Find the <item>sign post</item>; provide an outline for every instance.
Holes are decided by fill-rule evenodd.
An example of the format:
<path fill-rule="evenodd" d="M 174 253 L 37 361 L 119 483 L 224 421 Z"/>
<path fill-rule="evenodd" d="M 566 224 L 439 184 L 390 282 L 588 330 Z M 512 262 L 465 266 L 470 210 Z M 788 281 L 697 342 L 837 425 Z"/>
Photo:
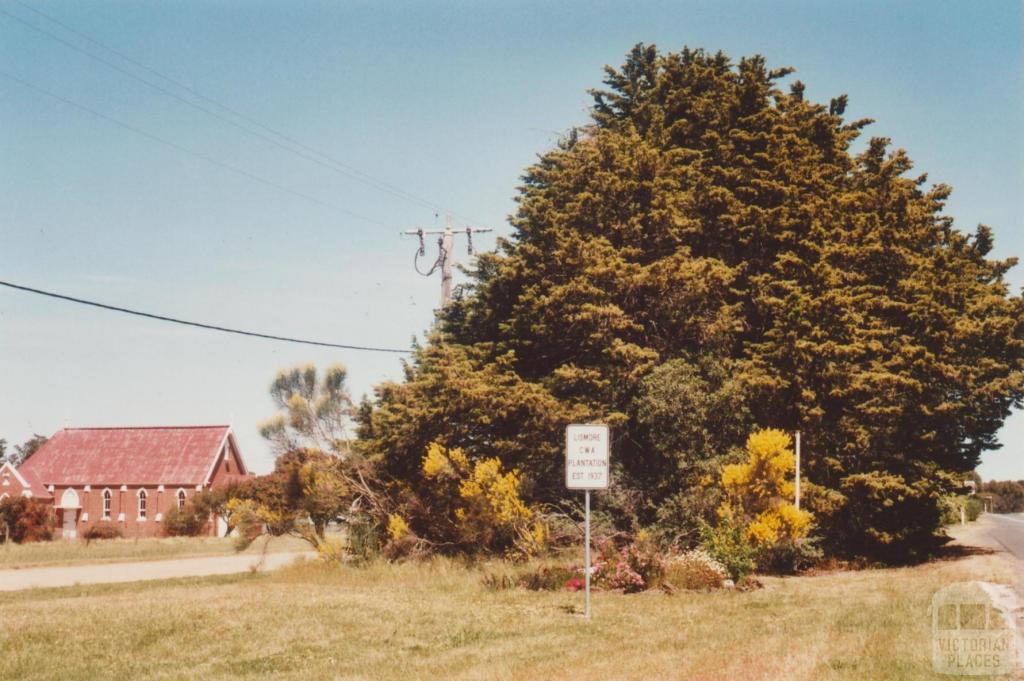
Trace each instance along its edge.
<path fill-rule="evenodd" d="M 584 617 L 590 619 L 590 583 L 591 579 L 590 536 L 590 494 L 592 490 L 607 489 L 609 482 L 609 462 L 610 440 L 608 425 L 600 424 L 571 424 L 566 427 L 566 487 L 571 490 L 583 490 L 585 494 L 585 606 Z"/>

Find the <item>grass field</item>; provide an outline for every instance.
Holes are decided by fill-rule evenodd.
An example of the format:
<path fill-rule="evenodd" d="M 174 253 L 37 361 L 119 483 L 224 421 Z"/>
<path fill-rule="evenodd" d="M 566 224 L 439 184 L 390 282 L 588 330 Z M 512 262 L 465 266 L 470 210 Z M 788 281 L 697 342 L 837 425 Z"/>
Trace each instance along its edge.
<path fill-rule="evenodd" d="M 46 542 L 19 544 L 0 544 L 0 569 L 66 565 L 90 563 L 117 562 L 236 554 L 232 539 L 209 537 L 168 537 L 155 538 L 94 540 L 88 543 L 82 540 L 57 540 Z M 310 548 L 306 542 L 294 537 L 278 537 L 272 539 L 267 546 L 267 551 L 304 551 Z M 263 550 L 265 539 L 261 538 L 245 551 L 251 553 Z"/>
<path fill-rule="evenodd" d="M 929 599 L 937 588 L 961 579 L 1010 580 L 1010 568 L 994 555 L 979 555 L 911 568 L 838 573 L 810 577 L 765 579 L 765 588 L 754 592 L 594 594 L 592 622 L 581 619 L 582 594 L 565 592 L 489 591 L 481 583 L 481 570 L 441 560 L 423 564 L 330 568 L 315 562 L 267 574 L 32 591 L 0 595 L 0 679 L 31 681 L 81 679 L 383 679 L 611 679 L 800 680 L 931 679 Z"/>

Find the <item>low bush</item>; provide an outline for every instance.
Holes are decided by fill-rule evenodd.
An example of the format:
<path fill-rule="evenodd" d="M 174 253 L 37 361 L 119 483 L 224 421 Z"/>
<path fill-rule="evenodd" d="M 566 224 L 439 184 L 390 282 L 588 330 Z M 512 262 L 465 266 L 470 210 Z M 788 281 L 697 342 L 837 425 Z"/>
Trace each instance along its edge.
<path fill-rule="evenodd" d="M 582 571 L 572 566 L 558 565 L 545 565 L 533 570 L 526 571 L 519 576 L 517 583 L 525 589 L 537 591 L 554 591 L 564 589 L 571 580 L 582 578 Z"/>
<path fill-rule="evenodd" d="M 759 568 L 767 572 L 782 574 L 792 574 L 812 568 L 819 564 L 824 559 L 824 554 L 817 542 L 817 538 L 804 538 L 793 540 L 784 541 L 765 547 L 759 547 L 756 553 L 756 558 Z"/>
<path fill-rule="evenodd" d="M 500 591 L 521 588 L 534 591 L 556 591 L 564 589 L 574 590 L 572 584 L 578 580 L 582 585 L 583 573 L 581 568 L 572 565 L 544 564 L 516 564 L 506 561 L 488 564 L 481 578 L 482 585 L 489 590 Z"/>
<path fill-rule="evenodd" d="M 639 538 L 631 544 L 618 548 L 611 542 L 606 540 L 597 542 L 598 555 L 593 566 L 593 583 L 600 588 L 620 589 L 627 593 L 639 592 L 656 585 L 663 574 L 663 558 L 657 546 L 652 542 L 643 538 Z"/>
<path fill-rule="evenodd" d="M 91 526 L 83 532 L 82 537 L 85 539 L 87 544 L 93 540 L 111 539 L 123 537 L 123 532 L 118 526 L 109 521 L 99 521 Z"/>
<path fill-rule="evenodd" d="M 708 552 L 702 549 L 694 549 L 685 553 L 669 557 L 665 562 L 662 581 L 677 589 L 696 590 L 709 590 L 722 588 L 729 575 L 725 567 L 711 556 Z"/>
<path fill-rule="evenodd" d="M 163 522 L 163 528 L 165 533 L 170 536 L 198 536 L 203 530 L 208 520 L 208 513 L 201 513 L 191 501 L 182 508 L 173 508 L 166 513 Z"/>
<path fill-rule="evenodd" d="M 728 515 L 720 519 L 717 527 L 702 523 L 701 530 L 702 546 L 712 558 L 725 567 L 730 579 L 736 582 L 756 568 L 756 549 L 747 538 L 745 528 Z"/>
<path fill-rule="evenodd" d="M 351 554 L 352 558 L 358 561 L 368 561 L 381 552 L 381 541 L 379 528 L 373 523 L 368 521 L 348 522 L 347 527 L 348 550 Z"/>
<path fill-rule="evenodd" d="M 845 499 L 839 518 L 840 524 L 831 536 L 830 552 L 840 557 L 861 557 L 890 564 L 913 562 L 930 557 L 945 540 L 935 531 L 941 526 L 943 493 L 956 483 L 950 475 L 935 471 L 926 478 L 910 477 L 879 471 L 847 475 L 840 484 L 840 491 Z"/>
<path fill-rule="evenodd" d="M 964 519 L 969 522 L 973 522 L 981 515 L 982 509 L 982 504 L 977 497 L 964 495 L 945 496 L 941 501 L 941 524 L 946 525 L 953 525 L 961 523 L 961 507 L 964 512 Z"/>
<path fill-rule="evenodd" d="M 49 504 L 37 499 L 22 497 L 13 497 L 0 501 L 0 542 L 9 541 L 16 543 L 22 543 L 51 540 L 53 536 L 54 516 L 52 508 Z"/>

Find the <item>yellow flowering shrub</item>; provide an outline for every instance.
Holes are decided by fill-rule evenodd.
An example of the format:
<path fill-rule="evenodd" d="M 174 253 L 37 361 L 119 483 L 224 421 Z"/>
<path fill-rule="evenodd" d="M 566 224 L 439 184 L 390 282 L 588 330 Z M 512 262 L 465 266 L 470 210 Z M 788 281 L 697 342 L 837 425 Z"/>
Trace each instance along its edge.
<path fill-rule="evenodd" d="M 502 474 L 500 460 L 496 458 L 489 458 L 475 463 L 471 476 L 460 484 L 459 495 L 467 504 L 481 515 L 499 525 L 512 525 L 531 518 L 532 514 L 523 502 L 519 493 L 521 481 L 517 470 Z"/>
<path fill-rule="evenodd" d="M 537 517 L 531 524 L 517 528 L 517 536 L 514 547 L 522 557 L 529 558 L 541 554 L 548 549 L 550 537 L 550 527 L 542 520 Z"/>
<path fill-rule="evenodd" d="M 410 528 L 406 521 L 398 514 L 390 514 L 387 528 L 389 536 L 393 541 L 399 541 L 410 533 Z"/>
<path fill-rule="evenodd" d="M 328 537 L 321 541 L 317 547 L 317 551 L 320 558 L 325 562 L 332 565 L 338 565 L 344 562 L 347 554 L 345 546 L 339 539 L 332 537 Z"/>
<path fill-rule="evenodd" d="M 813 517 L 809 512 L 797 509 L 793 503 L 795 462 L 789 434 L 777 429 L 764 429 L 751 434 L 746 443 L 747 462 L 724 467 L 720 478 L 726 499 L 718 510 L 719 518 L 734 524 L 740 534 L 738 540 L 749 544 L 759 557 L 759 563 L 778 566 L 802 559 L 799 548 L 812 527 Z"/>
<path fill-rule="evenodd" d="M 535 555 L 548 545 L 548 527 L 536 517 L 536 513 L 525 504 L 521 496 L 522 477 L 518 470 L 505 471 L 499 458 L 492 457 L 470 462 L 464 451 L 458 448 L 447 449 L 438 443 L 431 443 L 422 459 L 421 470 L 425 478 L 439 482 L 434 491 L 438 501 L 448 506 L 447 511 L 454 520 L 456 533 L 461 541 L 490 549 L 515 547 L 522 555 Z"/>
<path fill-rule="evenodd" d="M 283 524 L 285 520 L 282 513 L 276 512 L 264 505 L 250 499 L 233 498 L 228 501 L 226 508 L 229 524 L 233 527 L 237 527 L 244 530 L 264 524 L 273 526 Z"/>
<path fill-rule="evenodd" d="M 763 429 L 750 435 L 745 446 L 749 460 L 745 463 L 725 466 L 722 475 L 722 485 L 729 496 L 738 497 L 744 507 L 768 505 L 772 500 L 782 498 L 793 498 L 793 484 L 789 479 L 795 472 L 795 458 L 791 448 L 791 439 L 788 433 L 777 429 Z"/>
<path fill-rule="evenodd" d="M 429 445 L 427 452 L 422 461 L 422 472 L 427 479 L 435 479 L 445 477 L 460 477 L 468 468 L 468 460 L 462 449 L 454 448 L 446 451 L 439 443 L 434 442 Z"/>
<path fill-rule="evenodd" d="M 806 511 L 797 509 L 793 504 L 783 503 L 759 514 L 747 527 L 747 538 L 757 546 L 770 546 L 783 541 L 793 541 L 806 537 L 811 525 L 812 515 Z"/>

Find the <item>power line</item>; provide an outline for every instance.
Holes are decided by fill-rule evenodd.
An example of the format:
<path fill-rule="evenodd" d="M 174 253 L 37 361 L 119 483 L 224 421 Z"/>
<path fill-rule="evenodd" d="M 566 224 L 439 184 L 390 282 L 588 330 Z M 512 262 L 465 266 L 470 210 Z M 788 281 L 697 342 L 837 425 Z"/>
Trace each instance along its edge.
<path fill-rule="evenodd" d="M 334 348 L 363 351 L 409 354 L 408 350 L 367 346 L 362 346 L 307 340 L 248 331 L 179 319 L 120 307 L 28 287 L 0 280 L 0 286 L 62 300 L 151 319 L 222 332 L 279 341 Z"/>
<path fill-rule="evenodd" d="M 442 207 L 348 165 L 242 113 L 132 58 L 73 28 L 53 17 L 23 2 L 16 0 L 18 4 L 75 35 L 164 80 L 175 85 L 195 97 L 214 105 L 236 117 L 286 141 L 304 151 L 300 151 L 239 123 L 131 72 L 50 32 L 1 9 L 0 13 L 39 33 L 43 34 L 73 50 L 82 54 L 165 95 L 205 113 L 235 128 L 327 169 L 400 199 L 434 210 L 443 211 Z"/>
<path fill-rule="evenodd" d="M 38 93 L 45 95 L 105 120 L 111 123 L 154 141 L 195 157 L 208 163 L 243 176 L 249 179 L 342 213 L 354 218 L 383 227 L 390 227 L 387 224 L 297 190 L 292 189 L 238 167 L 220 161 L 144 130 L 33 84 L 1 70 L 0 75 Z"/>

